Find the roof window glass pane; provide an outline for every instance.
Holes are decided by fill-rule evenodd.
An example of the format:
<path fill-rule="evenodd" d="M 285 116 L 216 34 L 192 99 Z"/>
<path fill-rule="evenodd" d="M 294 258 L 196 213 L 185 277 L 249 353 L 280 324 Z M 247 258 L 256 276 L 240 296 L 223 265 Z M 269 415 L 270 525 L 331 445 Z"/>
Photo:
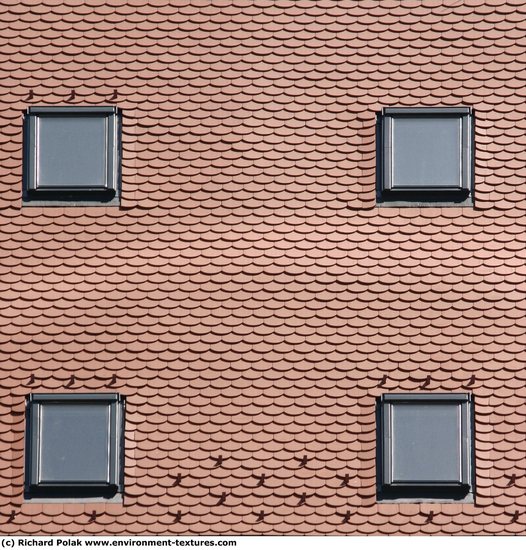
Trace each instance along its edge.
<path fill-rule="evenodd" d="M 109 458 L 109 433 L 110 409 L 107 404 L 78 404 L 48 404 L 42 408 L 41 427 L 41 481 L 48 482 L 73 482 L 86 483 L 104 480 L 108 480 Z"/>
<path fill-rule="evenodd" d="M 393 446 L 393 477 L 396 481 L 405 482 L 425 482 L 431 480 L 437 482 L 453 482 L 461 478 L 461 456 L 460 452 L 461 432 L 460 406 L 452 404 L 433 404 L 427 403 L 404 404 L 400 403 L 393 407 L 392 416 L 392 436 L 395 442 Z"/>
<path fill-rule="evenodd" d="M 393 188 L 436 188 L 440 189 L 461 187 L 461 146 L 462 120 L 458 117 L 453 118 L 443 117 L 401 117 L 393 119 Z"/>
<path fill-rule="evenodd" d="M 107 117 L 83 116 L 42 116 L 38 122 L 38 184 L 40 188 L 73 187 L 105 187 L 107 178 L 106 170 L 107 162 Z"/>

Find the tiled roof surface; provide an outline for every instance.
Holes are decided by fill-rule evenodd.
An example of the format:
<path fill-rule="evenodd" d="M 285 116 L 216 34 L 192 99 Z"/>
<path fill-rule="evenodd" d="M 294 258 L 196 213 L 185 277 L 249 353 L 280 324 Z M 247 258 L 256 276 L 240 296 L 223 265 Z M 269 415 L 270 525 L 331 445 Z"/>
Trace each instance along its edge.
<path fill-rule="evenodd" d="M 524 533 L 526 526 L 526 188 L 526 103 L 525 98 L 526 4 L 521 0 L 75 0 L 4 0 L 0 8 L 0 207 L 0 447 L 0 533 L 39 534 L 493 534 Z M 23 499 L 24 399 L 30 392 L 111 391 L 127 396 L 125 504 L 24 503 Z M 476 504 L 380 504 L 375 497 L 375 398 L 392 391 L 450 391 L 474 393 L 476 415 Z M 122 207 L 21 207 L 22 113 L 30 105 L 115 104 L 124 110 Z M 377 208 L 375 198 L 375 116 L 383 106 L 473 106 L 476 116 L 476 208 Z"/>

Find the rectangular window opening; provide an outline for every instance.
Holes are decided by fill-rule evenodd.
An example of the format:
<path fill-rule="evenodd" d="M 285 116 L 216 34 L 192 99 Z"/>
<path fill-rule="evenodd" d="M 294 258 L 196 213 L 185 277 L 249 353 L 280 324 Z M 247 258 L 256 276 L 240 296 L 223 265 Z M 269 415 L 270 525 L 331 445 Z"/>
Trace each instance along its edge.
<path fill-rule="evenodd" d="M 31 394 L 27 403 L 25 498 L 111 498 L 123 491 L 123 447 L 124 399 L 117 394 Z"/>
<path fill-rule="evenodd" d="M 473 438 L 472 399 L 469 394 L 422 393 L 418 394 L 385 394 L 378 402 L 378 496 L 380 500 L 427 500 L 468 501 L 473 498 Z"/>
<path fill-rule="evenodd" d="M 377 156 L 378 160 L 378 191 L 377 196 L 379 204 L 386 206 L 467 206 L 473 204 L 474 145 L 473 136 L 474 117 L 470 107 L 437 107 L 433 108 L 419 107 L 413 108 L 393 107 L 384 109 L 379 116 Z"/>
<path fill-rule="evenodd" d="M 23 204 L 43 206 L 86 204 L 115 205 L 119 203 L 121 171 L 121 111 L 113 106 L 103 107 L 58 106 L 40 107 L 36 106 L 28 108 L 24 122 L 24 159 Z"/>

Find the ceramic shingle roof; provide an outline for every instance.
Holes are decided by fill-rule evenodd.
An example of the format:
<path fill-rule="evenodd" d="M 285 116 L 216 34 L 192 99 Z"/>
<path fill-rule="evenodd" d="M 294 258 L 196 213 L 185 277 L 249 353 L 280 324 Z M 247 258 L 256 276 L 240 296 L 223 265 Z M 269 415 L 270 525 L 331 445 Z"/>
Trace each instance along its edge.
<path fill-rule="evenodd" d="M 526 371 L 526 190 L 526 111 L 525 91 L 526 4 L 521 0 L 158 0 L 4 0 L 0 8 L 0 257 L 0 532 L 7 534 L 523 534 L 526 524 Z M 23 501 L 25 397 L 32 392 L 118 392 L 127 397 L 125 503 L 32 503 Z M 476 421 L 476 504 L 389 504 L 376 502 L 376 397 L 395 391 L 468 392 L 474 394 Z M 22 113 L 29 105 L 116 105 L 123 110 L 123 170 L 121 207 L 21 207 Z M 476 119 L 475 208 L 382 208 L 375 205 L 376 114 L 383 106 L 473 106 Z"/>

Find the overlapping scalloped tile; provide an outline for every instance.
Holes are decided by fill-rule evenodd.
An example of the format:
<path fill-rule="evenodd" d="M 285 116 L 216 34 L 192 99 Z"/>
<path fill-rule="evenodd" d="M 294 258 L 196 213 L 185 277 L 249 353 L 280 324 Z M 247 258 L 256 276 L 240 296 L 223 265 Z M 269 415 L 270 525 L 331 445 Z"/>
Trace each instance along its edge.
<path fill-rule="evenodd" d="M 5 0 L 0 7 L 1 188 L 0 247 L 0 416 L 0 532 L 22 534 L 508 534 L 525 532 L 526 298 L 526 196 L 522 184 L 526 171 L 524 2 L 520 0 L 360 0 L 265 0 L 97 1 Z M 117 391 L 126 396 L 126 492 L 123 504 L 23 502 L 24 399 L 30 392 Z M 476 504 L 377 504 L 375 398 L 389 391 L 473 392 L 476 412 Z M 124 110 L 122 208 L 21 208 L 22 112 L 30 104 L 116 104 Z M 471 105 L 476 113 L 476 208 L 377 208 L 375 201 L 375 122 L 378 109 L 395 105 Z"/>

